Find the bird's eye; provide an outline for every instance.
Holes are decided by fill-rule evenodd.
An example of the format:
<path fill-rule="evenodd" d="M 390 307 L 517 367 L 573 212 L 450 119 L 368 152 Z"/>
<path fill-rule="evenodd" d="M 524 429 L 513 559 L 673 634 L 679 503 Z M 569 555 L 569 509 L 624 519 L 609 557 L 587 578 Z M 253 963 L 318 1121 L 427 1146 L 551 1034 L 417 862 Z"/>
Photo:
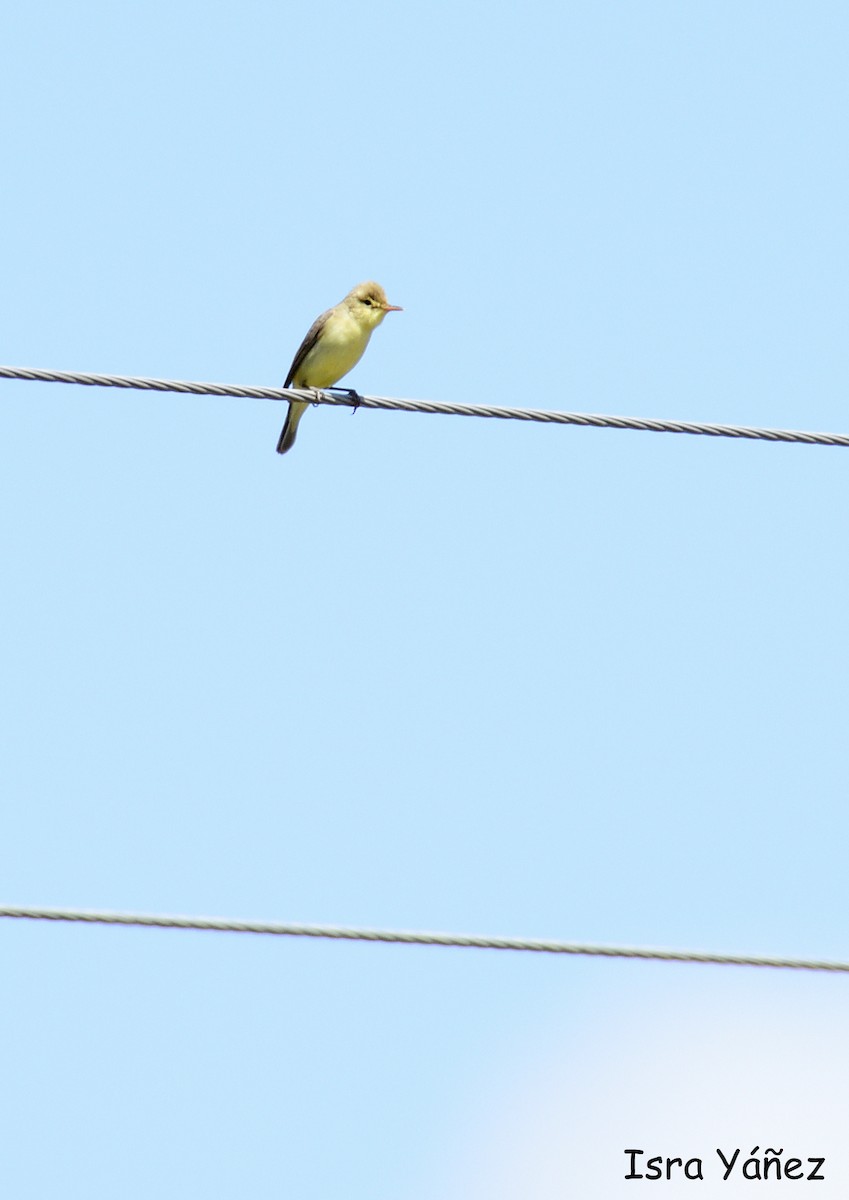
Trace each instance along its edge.
<path fill-rule="evenodd" d="M 362 301 L 365 305 L 372 306 L 373 304 L 373 300 L 369 297 L 364 297 Z"/>

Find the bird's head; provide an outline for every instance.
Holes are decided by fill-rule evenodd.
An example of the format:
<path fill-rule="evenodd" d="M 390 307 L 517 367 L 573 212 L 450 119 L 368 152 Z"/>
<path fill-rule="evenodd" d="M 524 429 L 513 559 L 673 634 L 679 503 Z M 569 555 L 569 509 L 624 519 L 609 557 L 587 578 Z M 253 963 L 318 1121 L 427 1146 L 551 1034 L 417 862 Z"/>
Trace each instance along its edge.
<path fill-rule="evenodd" d="M 357 285 L 346 298 L 346 302 L 357 320 L 371 328 L 377 327 L 384 318 L 387 312 L 394 311 L 402 311 L 401 307 L 390 304 L 382 287 L 373 281 L 369 281 Z"/>

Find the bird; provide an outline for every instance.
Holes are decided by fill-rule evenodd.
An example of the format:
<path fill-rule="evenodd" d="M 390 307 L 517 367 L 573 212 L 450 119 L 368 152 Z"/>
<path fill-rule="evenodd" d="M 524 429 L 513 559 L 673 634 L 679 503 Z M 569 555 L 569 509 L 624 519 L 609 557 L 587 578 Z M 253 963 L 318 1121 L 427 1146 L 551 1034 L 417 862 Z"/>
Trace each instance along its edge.
<path fill-rule="evenodd" d="M 337 304 L 318 317 L 308 331 L 295 356 L 286 378 L 284 388 L 329 388 L 350 371 L 358 363 L 366 348 L 373 330 L 382 322 L 387 312 L 403 310 L 398 306 L 389 304 L 384 290 L 377 282 L 367 281 L 357 285 Z M 283 454 L 290 450 L 295 441 L 298 426 L 309 402 L 293 400 L 289 404 L 288 414 L 277 445 L 277 453 Z"/>

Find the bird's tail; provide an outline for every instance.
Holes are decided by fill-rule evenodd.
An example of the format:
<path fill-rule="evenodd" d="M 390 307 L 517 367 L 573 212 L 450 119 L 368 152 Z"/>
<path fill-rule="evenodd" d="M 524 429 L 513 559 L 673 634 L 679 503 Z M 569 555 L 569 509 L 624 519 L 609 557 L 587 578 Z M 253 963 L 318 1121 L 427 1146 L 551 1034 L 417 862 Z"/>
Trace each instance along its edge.
<path fill-rule="evenodd" d="M 289 405 L 288 414 L 277 445 L 277 453 L 283 454 L 290 450 L 295 441 L 298 425 L 304 413 L 309 406 L 307 402 L 297 401 L 291 401 Z"/>

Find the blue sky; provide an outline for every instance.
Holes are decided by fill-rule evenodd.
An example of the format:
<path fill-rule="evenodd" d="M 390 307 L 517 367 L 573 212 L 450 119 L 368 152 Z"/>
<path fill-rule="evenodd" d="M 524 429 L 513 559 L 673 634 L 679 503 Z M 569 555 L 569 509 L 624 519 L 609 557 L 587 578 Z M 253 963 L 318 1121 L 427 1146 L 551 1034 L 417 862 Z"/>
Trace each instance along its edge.
<path fill-rule="evenodd" d="M 847 452 L 839 450 L 327 408 L 309 410 L 292 453 L 276 456 L 281 404 L 3 382 L 0 427 L 2 899 L 5 903 L 195 913 L 846 959 Z M 374 394 L 847 431 L 848 178 L 845 127 L 849 14 L 841 3 L 435 4 L 36 3 L 4 12 L 0 116 L 5 151 L 2 361 L 15 365 L 279 385 L 310 321 L 362 279 L 377 278 L 404 312 L 387 317 L 349 383 Z M 626 1144 L 709 1156 L 719 1144 L 830 1156 L 823 1196 L 845 1196 L 849 1167 L 839 1123 L 847 1061 L 844 978 L 724 969 L 5 922 L 0 928 L 6 985 L 0 1180 L 10 1197 L 128 1197 L 609 1197 L 622 1193 Z M 734 1195 L 713 1173 L 699 1194 Z"/>

